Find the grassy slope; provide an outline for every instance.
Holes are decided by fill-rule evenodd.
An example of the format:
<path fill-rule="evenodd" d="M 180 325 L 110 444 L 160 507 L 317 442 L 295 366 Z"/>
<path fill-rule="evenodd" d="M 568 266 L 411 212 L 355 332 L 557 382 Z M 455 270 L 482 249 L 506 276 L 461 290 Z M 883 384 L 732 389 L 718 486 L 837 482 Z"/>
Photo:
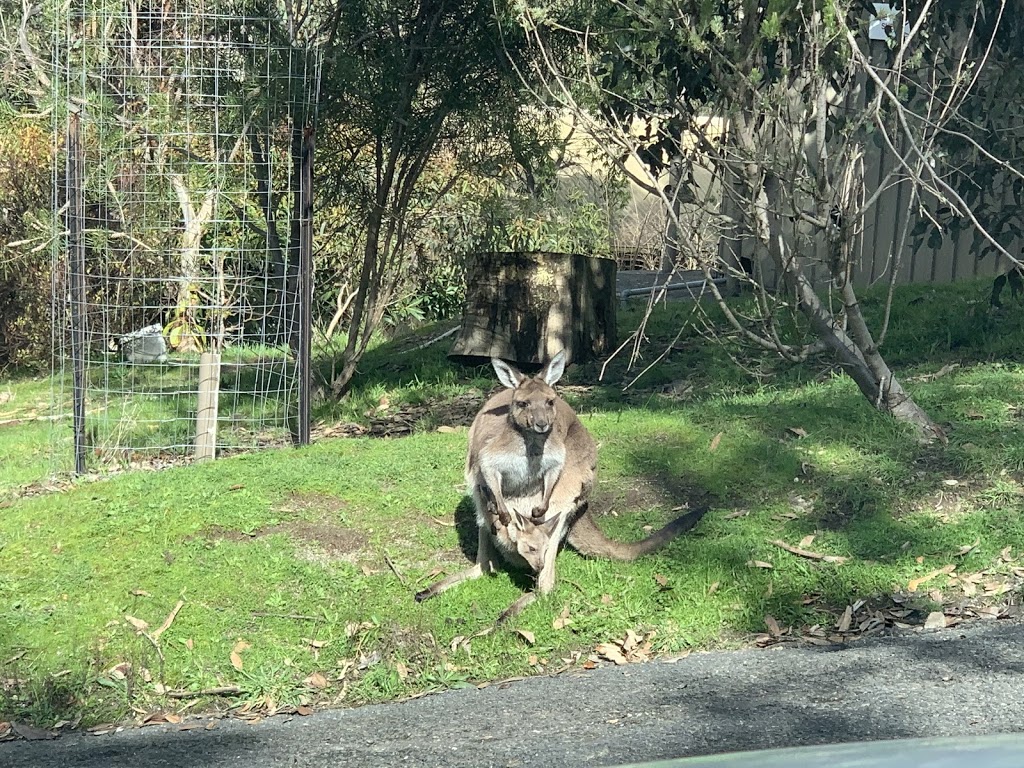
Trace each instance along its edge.
<path fill-rule="evenodd" d="M 549 669 L 635 630 L 663 651 L 731 646 L 764 629 L 768 613 L 784 627 L 834 622 L 845 606 L 863 597 L 879 601 L 917 576 L 956 561 L 962 574 L 989 568 L 992 579 L 1013 568 L 999 556 L 1004 547 L 1024 549 L 1022 513 L 1024 312 L 1017 308 L 993 319 L 977 311 L 981 288 L 910 289 L 900 292 L 888 356 L 907 374 L 925 375 L 954 360 L 964 366 L 943 377 L 909 384 L 919 401 L 950 429 L 950 446 L 918 446 L 903 430 L 867 407 L 849 380 L 829 374 L 826 364 L 787 370 L 771 358 L 746 358 L 747 374 L 729 363 L 725 349 L 686 335 L 666 363 L 622 395 L 626 371 L 615 363 L 606 385 L 593 387 L 594 366 L 573 369 L 566 389 L 601 445 L 597 507 L 607 532 L 623 539 L 642 535 L 641 526 L 663 524 L 679 505 L 709 503 L 713 510 L 697 530 L 656 556 L 631 564 L 584 560 L 570 551 L 560 555 L 558 590 L 526 611 L 514 624 L 531 636 L 491 628 L 494 617 L 520 593 L 522 581 L 507 574 L 463 586 L 420 606 L 410 599 L 417 586 L 466 564 L 473 531 L 450 523 L 467 515 L 460 482 L 466 430 L 434 431 L 448 420 L 445 408 L 422 405 L 492 386 L 487 370 L 457 371 L 443 360 L 443 344 L 403 355 L 400 344 L 385 345 L 366 359 L 360 389 L 346 403 L 321 410 L 322 419 L 358 419 L 375 406 L 379 416 L 408 406 L 422 417 L 417 434 L 403 439 L 334 439 L 300 450 L 276 450 L 155 473 L 131 473 L 62 493 L 5 501 L 0 525 L 0 715 L 47 724 L 84 715 L 86 724 L 182 703 L 161 697 L 161 686 L 192 691 L 237 684 L 240 697 L 203 702 L 269 708 L 311 702 L 358 703 Z M 0 495 L 43 470 L 41 434 L 35 422 L 0 428 Z M 796 558 L 770 543 L 775 538 L 794 544 L 810 533 L 815 551 L 849 557 L 842 566 Z M 669 338 L 692 308 L 678 304 L 660 315 L 650 332 L 654 339 Z M 45 384 L 20 380 L 0 387 L 16 395 L 0 412 L 38 397 Z M 155 643 L 138 633 L 131 619 L 144 620 L 150 637 L 181 598 L 185 606 Z M 749 567 L 752 559 L 773 564 L 772 570 Z M 960 558 L 957 551 L 978 539 L 978 546 Z M 572 624 L 555 628 L 567 608 Z M 927 611 L 934 594 L 914 603 Z"/>

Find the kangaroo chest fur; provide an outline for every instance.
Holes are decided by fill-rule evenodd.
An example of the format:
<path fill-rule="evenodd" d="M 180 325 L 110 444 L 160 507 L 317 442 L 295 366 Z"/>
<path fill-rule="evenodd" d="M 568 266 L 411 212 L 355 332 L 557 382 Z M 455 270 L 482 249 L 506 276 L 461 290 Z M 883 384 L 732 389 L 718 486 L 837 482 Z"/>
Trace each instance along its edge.
<path fill-rule="evenodd" d="M 525 436 L 517 431 L 510 430 L 500 438 L 490 441 L 480 453 L 479 458 L 480 470 L 496 472 L 501 478 L 501 493 L 509 498 L 520 498 L 534 495 L 542 491 L 544 474 L 559 470 L 564 466 L 566 453 L 564 443 L 551 434 Z"/>

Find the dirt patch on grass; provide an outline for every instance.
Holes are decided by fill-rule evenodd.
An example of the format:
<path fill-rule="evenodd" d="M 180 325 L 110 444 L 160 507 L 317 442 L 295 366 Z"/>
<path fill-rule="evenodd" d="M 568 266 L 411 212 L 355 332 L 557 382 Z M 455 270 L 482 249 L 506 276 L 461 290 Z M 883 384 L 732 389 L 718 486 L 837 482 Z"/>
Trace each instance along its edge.
<path fill-rule="evenodd" d="M 346 507 L 346 503 L 341 499 L 335 496 L 311 492 L 299 492 L 290 494 L 275 506 L 275 510 L 288 514 L 300 516 L 313 512 L 320 516 L 333 515 L 340 512 Z"/>
<path fill-rule="evenodd" d="M 347 423 L 316 426 L 313 431 L 314 438 L 329 437 L 407 437 L 418 429 L 451 428 L 468 427 L 485 400 L 484 394 L 477 389 L 449 398 L 437 398 L 421 403 L 382 407 L 367 411 L 367 424 Z"/>
<path fill-rule="evenodd" d="M 314 493 L 292 493 L 276 506 L 277 511 L 295 519 L 249 531 L 243 531 L 222 526 L 211 526 L 204 529 L 200 535 L 207 540 L 223 540 L 235 542 L 245 542 L 273 535 L 283 534 L 293 541 L 301 558 L 315 562 L 342 561 L 356 563 L 364 553 L 369 538 L 365 534 L 335 521 L 346 504 L 337 497 Z"/>
<path fill-rule="evenodd" d="M 666 507 L 672 509 L 684 506 L 695 508 L 711 503 L 711 495 L 706 489 L 685 484 L 676 478 L 664 477 L 646 477 L 642 478 L 616 480 L 613 484 L 599 484 L 592 497 L 591 509 L 599 514 L 605 514 L 613 510 L 620 513 L 632 513 L 657 507 Z"/>
<path fill-rule="evenodd" d="M 299 555 L 304 559 L 315 562 L 342 561 L 356 563 L 365 552 L 368 537 L 361 532 L 336 524 L 324 521 L 290 521 L 280 524 L 259 528 L 249 532 L 217 526 L 211 526 L 204 529 L 200 536 L 210 541 L 222 540 L 236 542 L 247 542 L 273 535 L 284 534 L 295 543 Z"/>
<path fill-rule="evenodd" d="M 301 548 L 307 559 L 319 560 L 315 553 L 322 552 L 328 559 L 337 560 L 353 561 L 362 553 L 367 542 L 366 535 L 358 531 L 329 523 L 297 522 L 275 527 L 298 544 L 304 545 Z"/>

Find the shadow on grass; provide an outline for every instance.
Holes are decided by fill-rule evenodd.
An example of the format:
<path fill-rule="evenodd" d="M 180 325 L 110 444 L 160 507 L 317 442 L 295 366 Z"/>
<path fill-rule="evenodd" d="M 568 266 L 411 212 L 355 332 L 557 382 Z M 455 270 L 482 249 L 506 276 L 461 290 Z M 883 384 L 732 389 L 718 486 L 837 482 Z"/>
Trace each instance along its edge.
<path fill-rule="evenodd" d="M 475 563 L 478 551 L 478 529 L 475 508 L 471 497 L 466 495 L 460 501 L 455 510 L 454 519 L 459 548 L 470 562 Z M 506 564 L 505 569 L 514 585 L 520 589 L 527 590 L 532 588 L 534 581 L 531 575 Z"/>

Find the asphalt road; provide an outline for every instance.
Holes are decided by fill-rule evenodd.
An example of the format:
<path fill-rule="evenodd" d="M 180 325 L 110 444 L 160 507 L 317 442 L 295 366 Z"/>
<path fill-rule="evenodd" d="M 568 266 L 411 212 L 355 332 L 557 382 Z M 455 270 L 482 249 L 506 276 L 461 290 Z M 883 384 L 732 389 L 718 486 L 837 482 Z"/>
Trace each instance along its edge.
<path fill-rule="evenodd" d="M 865 641 L 843 648 L 796 647 L 693 655 L 674 663 L 658 662 L 584 671 L 484 688 L 454 691 L 399 704 L 317 713 L 308 717 L 274 718 L 253 725 L 233 720 L 217 721 L 213 729 L 155 726 L 102 736 L 71 734 L 54 741 L 0 743 L 0 764 L 3 768 L 161 766 L 200 768 L 295 768 L 401 766 L 440 768 L 499 766 L 603 766 L 739 750 L 897 738 L 973 735 L 1024 731 L 1024 624 L 1001 621 Z"/>

